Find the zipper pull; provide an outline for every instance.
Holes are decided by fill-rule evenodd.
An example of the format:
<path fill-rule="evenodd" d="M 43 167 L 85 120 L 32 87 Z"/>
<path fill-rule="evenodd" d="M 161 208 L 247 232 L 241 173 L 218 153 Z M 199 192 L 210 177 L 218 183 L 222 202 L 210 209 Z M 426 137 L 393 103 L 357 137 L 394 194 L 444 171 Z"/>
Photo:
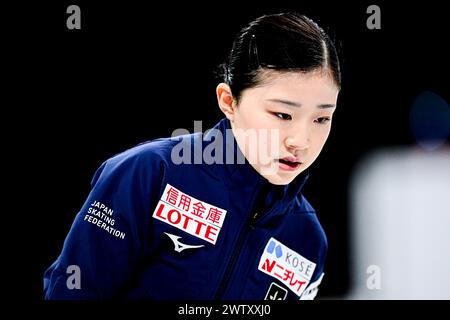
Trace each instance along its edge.
<path fill-rule="evenodd" d="M 255 229 L 255 225 L 257 220 L 260 216 L 260 213 L 258 212 L 256 212 L 252 215 L 250 223 L 250 227 L 251 229 Z"/>

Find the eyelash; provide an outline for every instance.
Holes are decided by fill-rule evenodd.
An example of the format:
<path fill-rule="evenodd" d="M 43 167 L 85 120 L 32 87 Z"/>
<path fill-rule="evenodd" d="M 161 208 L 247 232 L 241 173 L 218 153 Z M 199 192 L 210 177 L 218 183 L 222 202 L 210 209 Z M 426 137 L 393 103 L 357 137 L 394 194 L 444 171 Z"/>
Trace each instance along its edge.
<path fill-rule="evenodd" d="M 279 120 L 286 121 L 292 120 L 292 118 L 289 114 L 281 113 L 273 113 L 275 117 L 277 117 Z M 282 116 L 286 116 L 289 118 L 287 119 L 280 117 L 280 115 Z"/>
<path fill-rule="evenodd" d="M 281 113 L 273 113 L 275 117 L 277 117 L 279 120 L 286 121 L 292 120 L 292 118 L 289 114 Z M 316 123 L 324 125 L 328 123 L 332 119 L 329 117 L 320 117 L 313 121 Z M 285 118 L 282 117 L 287 117 L 287 119 Z"/>
<path fill-rule="evenodd" d="M 319 124 L 323 124 L 324 125 L 328 123 L 331 119 L 332 118 L 326 117 L 319 117 L 321 118 L 317 118 L 317 119 L 313 121 Z"/>

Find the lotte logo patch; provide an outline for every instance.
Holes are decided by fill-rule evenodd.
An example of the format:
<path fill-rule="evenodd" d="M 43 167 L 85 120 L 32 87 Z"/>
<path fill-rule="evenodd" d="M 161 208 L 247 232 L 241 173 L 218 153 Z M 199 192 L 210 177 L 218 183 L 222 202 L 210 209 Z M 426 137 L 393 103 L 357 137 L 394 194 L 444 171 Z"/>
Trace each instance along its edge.
<path fill-rule="evenodd" d="M 192 235 L 213 244 L 215 244 L 224 221 L 227 211 L 221 208 L 217 207 L 188 195 L 177 189 L 169 184 L 167 184 L 160 200 L 152 216 L 156 219 L 171 225 Z"/>

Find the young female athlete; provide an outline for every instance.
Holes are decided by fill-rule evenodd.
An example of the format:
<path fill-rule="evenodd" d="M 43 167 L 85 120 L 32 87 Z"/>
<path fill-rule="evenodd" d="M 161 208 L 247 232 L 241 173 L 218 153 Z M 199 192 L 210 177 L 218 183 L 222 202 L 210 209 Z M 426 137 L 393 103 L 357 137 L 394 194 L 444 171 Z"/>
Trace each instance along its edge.
<path fill-rule="evenodd" d="M 289 13 L 262 16 L 253 21 L 238 34 L 223 69 L 223 80 L 216 89 L 218 104 L 225 116 L 213 129 L 206 132 L 153 140 L 136 146 L 105 161 L 95 173 L 90 194 L 77 216 L 65 241 L 61 254 L 44 274 L 44 293 L 46 299 L 273 299 L 312 299 L 322 278 L 327 246 L 326 237 L 313 209 L 300 192 L 307 177 L 307 169 L 318 156 L 328 137 L 340 87 L 340 74 L 337 53 L 331 40 L 319 26 L 307 17 Z"/>

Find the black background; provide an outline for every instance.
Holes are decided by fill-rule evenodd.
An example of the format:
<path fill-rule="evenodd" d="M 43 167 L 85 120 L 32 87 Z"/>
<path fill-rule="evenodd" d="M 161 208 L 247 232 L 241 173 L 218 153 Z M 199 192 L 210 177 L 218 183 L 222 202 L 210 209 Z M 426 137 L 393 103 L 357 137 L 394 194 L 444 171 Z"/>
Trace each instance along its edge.
<path fill-rule="evenodd" d="M 3 182 L 9 191 L 4 196 L 4 204 L 13 204 L 6 214 L 11 221 L 3 225 L 9 257 L 5 267 L 20 275 L 7 277 L 7 281 L 13 284 L 8 296 L 39 301 L 42 296 L 42 274 L 58 255 L 73 220 L 89 191 L 91 178 L 98 166 L 109 157 L 140 142 L 159 137 L 170 136 L 173 130 L 184 127 L 192 133 L 195 120 L 203 120 L 203 131 L 212 126 L 222 117 L 215 100 L 214 70 L 225 58 L 235 35 L 243 25 L 262 14 L 286 11 L 297 11 L 310 17 L 327 30 L 336 41 L 342 64 L 343 82 L 331 136 L 321 155 L 312 168 L 312 174 L 303 192 L 316 209 L 329 241 L 329 254 L 325 270 L 326 277 L 321 287 L 320 298 L 334 298 L 346 293 L 350 284 L 348 223 L 348 182 L 353 168 L 364 155 L 377 148 L 415 144 L 409 128 L 409 110 L 416 96 L 426 90 L 432 91 L 449 101 L 449 60 L 447 12 L 442 2 L 430 1 L 423 2 L 349 1 L 338 3 L 334 1 L 271 1 L 209 2 L 201 5 L 198 1 L 140 3 L 128 1 L 65 1 L 24 3 L 3 12 L 4 17 L 14 16 L 7 24 L 5 50 L 6 79 L 3 124 L 13 126 L 3 134 L 7 152 L 2 156 L 6 162 L 4 174 L 14 177 Z M 66 9 L 72 3 L 81 7 L 81 30 L 67 30 L 66 25 Z M 367 8 L 372 3 L 381 7 L 381 30 L 370 30 L 366 28 Z"/>

